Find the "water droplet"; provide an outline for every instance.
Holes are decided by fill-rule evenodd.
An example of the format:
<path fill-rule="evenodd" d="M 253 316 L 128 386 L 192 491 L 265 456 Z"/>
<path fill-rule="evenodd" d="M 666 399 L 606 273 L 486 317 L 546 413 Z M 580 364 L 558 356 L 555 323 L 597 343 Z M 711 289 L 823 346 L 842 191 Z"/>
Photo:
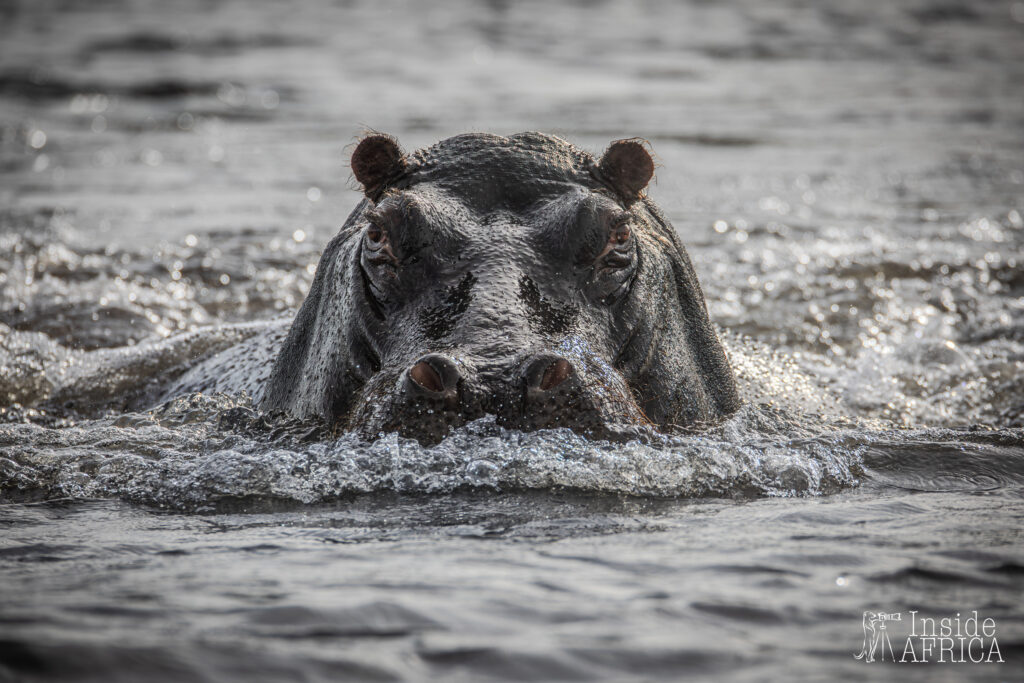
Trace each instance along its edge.
<path fill-rule="evenodd" d="M 220 100 L 231 107 L 238 107 L 243 106 L 246 102 L 247 96 L 244 89 L 231 83 L 223 83 L 218 90 L 217 95 Z"/>
<path fill-rule="evenodd" d="M 88 98 L 84 95 L 80 94 L 73 96 L 69 104 L 69 108 L 72 113 L 79 114 L 85 112 L 89 104 Z"/>
<path fill-rule="evenodd" d="M 261 95 L 261 105 L 267 109 L 275 109 L 279 104 L 280 98 L 277 92 L 273 90 L 268 90 Z"/>
<path fill-rule="evenodd" d="M 29 145 L 34 149 L 41 149 L 47 144 L 47 135 L 41 130 L 36 129 L 32 131 L 29 137 Z"/>

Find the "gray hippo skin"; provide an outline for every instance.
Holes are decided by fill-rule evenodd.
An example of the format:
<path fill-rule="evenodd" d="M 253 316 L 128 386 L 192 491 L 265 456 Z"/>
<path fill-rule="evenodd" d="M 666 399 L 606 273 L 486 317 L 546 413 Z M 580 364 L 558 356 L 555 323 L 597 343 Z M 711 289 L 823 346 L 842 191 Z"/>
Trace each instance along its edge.
<path fill-rule="evenodd" d="M 370 436 L 395 431 L 426 444 L 439 442 L 449 430 L 489 413 L 502 425 L 523 430 L 564 427 L 599 438 L 620 435 L 647 424 L 668 432 L 698 427 L 733 412 L 740 404 L 733 375 L 707 313 L 703 295 L 686 252 L 665 216 L 643 193 L 655 167 L 644 145 L 634 139 L 614 142 L 599 161 L 558 138 L 538 133 L 522 133 L 508 137 L 465 133 L 406 156 L 392 137 L 374 134 L 362 139 L 352 155 L 352 169 L 366 196 L 323 252 L 311 289 L 282 346 L 262 395 L 262 407 L 300 417 L 319 417 Z"/>

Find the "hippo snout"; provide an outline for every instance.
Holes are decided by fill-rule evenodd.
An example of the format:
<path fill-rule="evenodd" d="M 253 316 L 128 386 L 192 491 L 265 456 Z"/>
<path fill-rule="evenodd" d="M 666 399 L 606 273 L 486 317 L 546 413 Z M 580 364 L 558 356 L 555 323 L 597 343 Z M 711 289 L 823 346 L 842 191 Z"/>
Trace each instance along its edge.
<path fill-rule="evenodd" d="M 590 434 L 602 423 L 602 407 L 594 387 L 597 383 L 571 360 L 553 352 L 543 352 L 517 358 L 479 372 L 468 355 L 454 354 L 460 361 L 444 354 L 432 353 L 418 358 L 402 371 L 391 396 L 367 395 L 361 414 L 375 413 L 367 426 L 370 433 L 394 431 L 427 445 L 440 441 L 453 429 L 487 414 L 494 415 L 498 424 L 510 428 L 529 430 L 566 427 Z M 623 391 L 618 401 L 632 404 L 631 398 Z"/>

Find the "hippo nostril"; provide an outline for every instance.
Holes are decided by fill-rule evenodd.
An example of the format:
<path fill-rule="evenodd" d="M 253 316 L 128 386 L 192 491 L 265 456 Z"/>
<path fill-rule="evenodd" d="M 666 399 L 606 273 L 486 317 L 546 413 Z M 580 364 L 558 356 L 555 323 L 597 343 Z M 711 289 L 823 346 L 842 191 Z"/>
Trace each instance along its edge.
<path fill-rule="evenodd" d="M 520 423 L 536 429 L 563 426 L 573 423 L 571 416 L 583 404 L 585 388 L 577 368 L 571 361 L 553 352 L 542 352 L 527 359 L 522 366 L 522 396 L 518 415 L 511 415 L 510 420 L 515 424 Z"/>
<path fill-rule="evenodd" d="M 564 389 L 566 384 L 575 376 L 576 372 L 571 362 L 564 358 L 552 353 L 544 353 L 531 357 L 523 366 L 524 387 L 527 392 L 527 397 L 532 396 L 532 400 L 538 400 L 552 392 Z"/>
<path fill-rule="evenodd" d="M 545 391 L 550 391 L 564 382 L 571 374 L 572 368 L 569 362 L 563 358 L 559 358 L 550 364 L 545 370 L 538 385 L 540 390 Z"/>
<path fill-rule="evenodd" d="M 462 376 L 456 363 L 445 356 L 437 354 L 429 354 L 422 357 L 406 371 L 404 381 L 404 391 L 408 392 L 410 400 L 434 402 L 433 408 L 437 409 L 439 400 L 444 410 L 456 410 L 458 406 Z"/>
<path fill-rule="evenodd" d="M 438 393 L 443 392 L 445 388 L 443 380 L 437 371 L 428 362 L 420 361 L 411 368 L 409 372 L 409 377 L 420 386 L 429 391 Z"/>

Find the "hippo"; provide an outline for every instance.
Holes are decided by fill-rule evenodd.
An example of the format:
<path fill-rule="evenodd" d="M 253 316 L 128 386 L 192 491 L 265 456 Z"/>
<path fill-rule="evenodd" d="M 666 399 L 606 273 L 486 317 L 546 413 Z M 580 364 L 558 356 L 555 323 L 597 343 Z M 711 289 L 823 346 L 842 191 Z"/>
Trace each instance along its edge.
<path fill-rule="evenodd" d="M 431 445 L 462 424 L 490 414 L 502 426 L 523 431 L 565 427 L 601 439 L 647 426 L 669 433 L 714 423 L 736 410 L 740 402 L 733 373 L 709 316 L 694 269 L 670 222 L 645 192 L 655 165 L 645 143 L 637 138 L 614 141 L 599 159 L 559 138 L 531 131 L 506 137 L 479 133 L 458 135 L 407 155 L 388 134 L 368 134 L 355 146 L 350 167 L 365 196 L 323 252 L 306 299 L 279 344 L 275 360 L 258 392 L 260 408 L 300 418 L 314 417 L 372 437 L 392 431 Z"/>
<path fill-rule="evenodd" d="M 563 427 L 594 438 L 623 439 L 701 429 L 733 413 L 741 405 L 735 378 L 708 312 L 693 266 L 672 225 L 645 192 L 655 166 L 643 140 L 615 140 L 599 159 L 554 136 L 529 131 L 507 137 L 479 133 L 459 135 L 407 155 L 390 135 L 368 134 L 354 149 L 350 166 L 365 195 L 322 254 L 307 297 L 293 320 L 282 321 L 192 368 L 162 398 L 197 392 L 247 392 L 264 412 L 327 424 L 332 432 L 353 431 L 371 439 L 392 431 L 430 446 L 461 425 L 489 415 L 502 427 L 527 431 Z"/>

